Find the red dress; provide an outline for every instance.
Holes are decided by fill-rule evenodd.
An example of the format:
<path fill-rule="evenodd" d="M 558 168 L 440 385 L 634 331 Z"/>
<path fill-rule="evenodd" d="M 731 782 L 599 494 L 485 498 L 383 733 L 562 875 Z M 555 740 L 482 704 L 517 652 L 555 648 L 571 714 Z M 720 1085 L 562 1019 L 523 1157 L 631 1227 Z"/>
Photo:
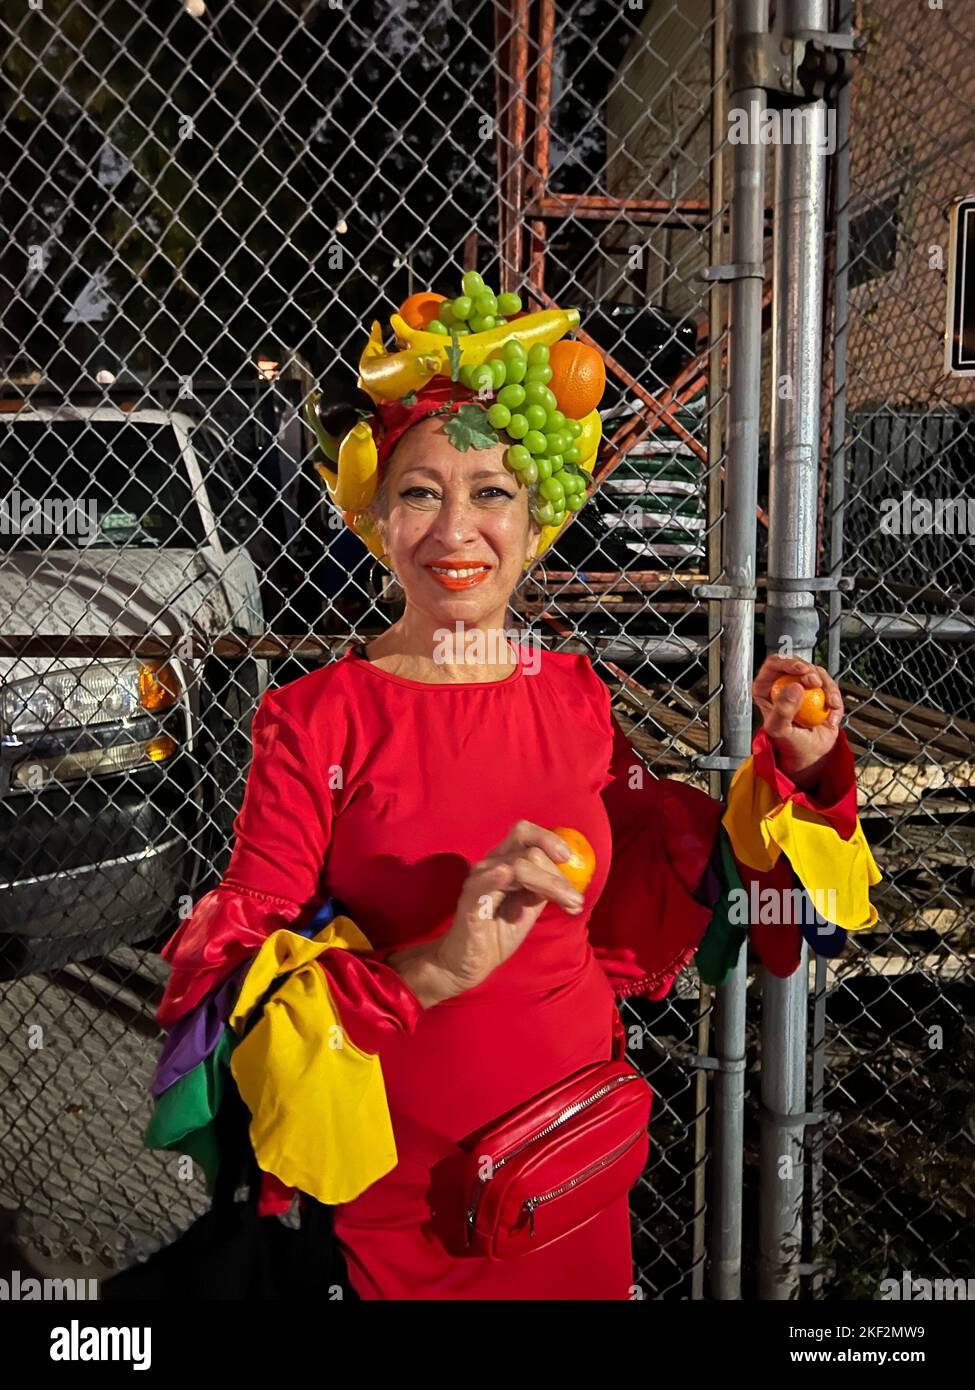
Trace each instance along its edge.
<path fill-rule="evenodd" d="M 522 651 L 512 676 L 497 682 L 432 685 L 392 675 L 350 649 L 337 661 L 263 697 L 253 728 L 254 756 L 231 863 L 220 887 L 202 901 L 166 951 L 175 968 L 159 1020 L 180 1015 L 276 927 L 302 925 L 326 897 L 336 897 L 375 948 L 370 956 L 332 950 L 321 958 L 338 1012 L 354 1043 L 379 1054 L 399 1155 L 397 1168 L 335 1211 L 336 1228 L 356 1291 L 365 1299 L 627 1299 L 633 1282 L 628 1204 L 624 1198 L 572 1234 L 534 1253 L 498 1262 L 449 1255 L 429 1222 L 430 1161 L 404 1126 L 411 1119 L 452 1143 L 588 1063 L 611 1057 L 617 995 L 637 992 L 661 998 L 700 942 L 712 904 L 698 893 L 714 844 L 722 804 L 685 785 L 652 777 L 612 717 L 609 691 L 583 655 Z M 447 930 L 472 863 L 497 846 L 520 819 L 580 829 L 594 847 L 597 867 L 579 916 L 548 903 L 521 948 L 478 987 L 426 1010 L 382 957 Z"/>

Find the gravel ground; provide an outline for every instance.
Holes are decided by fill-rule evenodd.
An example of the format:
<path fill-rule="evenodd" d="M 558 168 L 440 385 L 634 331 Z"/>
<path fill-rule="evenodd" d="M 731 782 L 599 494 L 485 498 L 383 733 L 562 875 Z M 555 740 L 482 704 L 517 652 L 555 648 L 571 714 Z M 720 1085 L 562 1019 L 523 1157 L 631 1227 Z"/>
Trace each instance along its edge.
<path fill-rule="evenodd" d="M 0 1155 L 0 1207 L 3 1211 L 7 1248 L 2 1258 L 9 1267 L 18 1259 L 49 1272 L 90 1273 L 127 1265 L 137 1255 L 175 1237 L 207 1204 L 204 1179 L 198 1170 L 189 1182 L 178 1176 L 179 1156 L 146 1151 L 141 1140 L 151 1112 L 148 1088 L 162 1039 L 152 1016 L 166 968 L 157 956 L 124 948 L 93 967 L 77 966 L 51 977 L 36 976 L 0 986 Z"/>

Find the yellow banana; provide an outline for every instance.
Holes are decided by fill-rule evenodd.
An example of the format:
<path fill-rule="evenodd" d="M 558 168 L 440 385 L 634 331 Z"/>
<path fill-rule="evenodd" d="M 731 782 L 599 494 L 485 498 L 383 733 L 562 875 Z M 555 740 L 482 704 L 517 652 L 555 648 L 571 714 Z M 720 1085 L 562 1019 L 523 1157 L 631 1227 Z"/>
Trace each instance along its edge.
<path fill-rule="evenodd" d="M 479 333 L 471 333 L 457 338 L 461 354 L 460 365 L 478 366 L 508 341 L 517 340 L 527 349 L 536 344 L 552 345 L 580 323 L 580 315 L 577 309 L 561 310 L 553 309 L 530 314 L 499 327 Z M 427 331 L 414 329 L 397 314 L 392 314 L 390 324 L 398 341 L 418 353 L 436 354 L 441 364 L 437 371 L 449 374 L 450 366 L 447 350 L 451 339 Z"/>
<path fill-rule="evenodd" d="M 334 484 L 330 482 L 327 473 L 323 473 L 332 502 L 342 511 L 362 511 L 368 506 L 375 494 L 378 475 L 378 461 L 376 444 L 370 425 L 367 421 L 360 421 L 345 435 L 339 447 L 337 475 Z"/>
<path fill-rule="evenodd" d="M 601 434 L 601 419 L 596 409 L 584 419 L 584 432 L 577 438 L 577 444 L 581 444 L 595 433 L 596 443 L 588 457 L 580 461 L 578 466 L 591 475 L 597 459 L 599 438 Z M 568 524 L 575 513 L 569 512 L 559 525 L 543 526 L 535 559 L 526 562 L 523 567 L 526 571 L 549 549 L 555 540 Z M 592 416 L 596 416 L 595 423 L 592 423 Z M 588 435 L 585 427 L 588 423 Z"/>
<path fill-rule="evenodd" d="M 325 483 L 330 497 L 333 497 L 338 481 L 338 476 L 335 470 L 320 462 L 315 462 L 314 466 L 316 470 Z"/>
<path fill-rule="evenodd" d="M 578 449 L 580 461 L 596 454 L 602 435 L 602 423 L 598 409 L 595 409 L 581 420 L 582 429 L 578 437 L 573 442 Z"/>
<path fill-rule="evenodd" d="M 375 401 L 389 401 L 419 390 L 441 369 L 441 359 L 438 354 L 415 350 L 387 353 L 383 345 L 379 322 L 374 321 L 365 347 L 360 358 L 358 385 Z"/>
<path fill-rule="evenodd" d="M 345 511 L 342 518 L 356 533 L 374 556 L 384 563 L 388 563 L 386 555 L 378 532 L 369 516 L 364 513 L 357 514 L 351 511 Z"/>

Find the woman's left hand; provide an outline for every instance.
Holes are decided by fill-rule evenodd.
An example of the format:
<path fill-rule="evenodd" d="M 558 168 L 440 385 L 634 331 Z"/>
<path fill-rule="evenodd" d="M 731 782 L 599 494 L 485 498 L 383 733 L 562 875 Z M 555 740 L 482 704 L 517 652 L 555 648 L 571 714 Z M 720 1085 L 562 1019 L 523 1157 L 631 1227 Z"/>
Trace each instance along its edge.
<path fill-rule="evenodd" d="M 764 728 L 774 745 L 778 761 L 786 773 L 798 785 L 809 787 L 817 780 L 820 768 L 836 743 L 844 711 L 843 700 L 838 686 L 825 669 L 797 658 L 768 656 L 753 681 L 752 696 L 762 715 Z M 828 717 L 823 723 L 810 729 L 793 722 L 805 689 L 820 688 L 825 692 Z M 795 681 L 779 692 L 774 704 L 769 696 L 773 682 L 783 675 L 795 676 Z"/>

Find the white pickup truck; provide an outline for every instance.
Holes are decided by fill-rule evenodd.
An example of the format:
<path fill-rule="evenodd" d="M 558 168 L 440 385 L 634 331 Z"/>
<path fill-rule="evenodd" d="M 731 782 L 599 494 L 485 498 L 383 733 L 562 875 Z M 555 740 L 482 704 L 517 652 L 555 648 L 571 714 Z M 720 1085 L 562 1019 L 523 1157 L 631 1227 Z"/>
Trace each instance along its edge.
<path fill-rule="evenodd" d="M 228 540 L 210 502 L 226 494 L 221 436 L 183 413 L 108 405 L 31 407 L 5 401 L 0 409 L 0 637 L 86 638 L 154 634 L 173 644 L 168 661 L 90 656 L 0 655 L 0 979 L 55 968 L 69 960 L 93 958 L 122 943 L 151 942 L 175 928 L 180 897 L 198 893 L 227 847 L 248 761 L 250 718 L 267 681 L 267 663 L 205 660 L 178 643 L 188 635 L 203 641 L 230 632 L 257 634 L 263 626 L 257 570 L 246 550 Z"/>

